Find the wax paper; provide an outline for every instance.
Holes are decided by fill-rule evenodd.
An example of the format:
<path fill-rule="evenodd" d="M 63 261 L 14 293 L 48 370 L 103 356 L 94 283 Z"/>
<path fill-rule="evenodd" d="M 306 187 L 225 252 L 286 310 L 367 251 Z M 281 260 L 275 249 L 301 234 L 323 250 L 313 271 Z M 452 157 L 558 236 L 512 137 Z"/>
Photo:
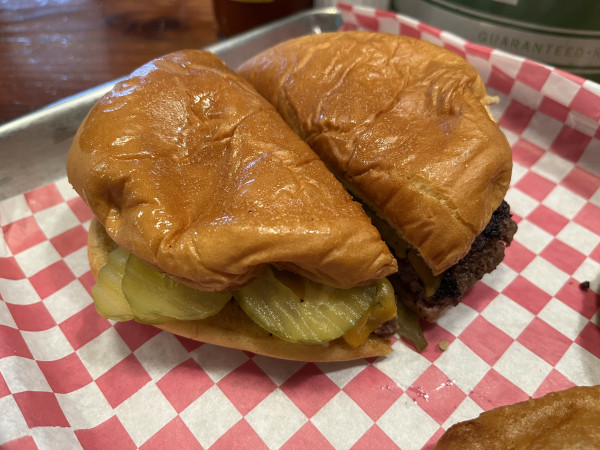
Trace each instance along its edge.
<path fill-rule="evenodd" d="M 184 339 L 137 322 L 114 323 L 97 315 L 89 292 L 94 282 L 86 256 L 87 231 L 92 213 L 64 179 L 0 202 L 0 445 L 4 448 L 254 448 L 431 448 L 447 427 L 495 407 L 577 385 L 600 384 L 600 87 L 593 83 L 525 59 L 471 43 L 417 21 L 385 11 L 341 5 L 345 29 L 366 29 L 411 35 L 457 51 L 479 70 L 491 94 L 500 97 L 493 110 L 514 151 L 513 181 L 506 198 L 520 227 L 503 263 L 483 280 L 435 324 L 423 324 L 430 345 L 420 354 L 402 339 L 393 338 L 393 354 L 381 358 L 341 363 L 302 363 L 279 360 Z"/>

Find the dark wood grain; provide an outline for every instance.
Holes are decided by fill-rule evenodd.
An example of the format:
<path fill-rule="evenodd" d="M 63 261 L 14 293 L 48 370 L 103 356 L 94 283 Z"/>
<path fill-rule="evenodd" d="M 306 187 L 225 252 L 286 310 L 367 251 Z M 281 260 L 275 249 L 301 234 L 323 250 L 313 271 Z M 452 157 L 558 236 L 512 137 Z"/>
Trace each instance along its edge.
<path fill-rule="evenodd" d="M 218 37 L 211 0 L 44 0 L 6 0 L 0 3 L 0 123 L 6 122 L 66 97 L 127 74 L 148 60 L 175 50 L 187 48 L 201 48 L 217 41 Z"/>

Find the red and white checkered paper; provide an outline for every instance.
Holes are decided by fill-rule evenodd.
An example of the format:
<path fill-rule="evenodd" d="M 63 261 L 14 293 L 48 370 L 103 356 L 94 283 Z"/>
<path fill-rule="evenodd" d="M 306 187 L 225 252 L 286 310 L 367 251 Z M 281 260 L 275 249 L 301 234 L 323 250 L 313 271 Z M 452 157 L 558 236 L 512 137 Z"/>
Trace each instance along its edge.
<path fill-rule="evenodd" d="M 600 86 L 509 54 L 475 45 L 411 19 L 386 12 L 341 6 L 347 28 L 364 28 L 417 36 L 459 52 L 480 70 L 492 94 L 501 97 L 494 111 L 514 150 L 514 175 L 507 197 L 520 227 L 503 264 L 474 288 L 459 305 L 434 324 L 424 325 L 430 345 L 421 355 L 401 340 L 395 340 L 393 354 L 384 358 L 327 364 L 289 362 L 195 342 L 135 322 L 113 323 L 97 315 L 89 293 L 93 282 L 86 256 L 86 231 L 92 214 L 64 179 L 0 203 L 0 445 L 4 448 L 289 448 L 420 448 L 433 446 L 446 428 L 458 421 L 472 418 L 486 410 L 575 385 L 600 384 Z M 438 345 L 443 339 L 450 344 L 444 352 Z M 590 281 L 589 290 L 579 288 L 582 281 Z"/>

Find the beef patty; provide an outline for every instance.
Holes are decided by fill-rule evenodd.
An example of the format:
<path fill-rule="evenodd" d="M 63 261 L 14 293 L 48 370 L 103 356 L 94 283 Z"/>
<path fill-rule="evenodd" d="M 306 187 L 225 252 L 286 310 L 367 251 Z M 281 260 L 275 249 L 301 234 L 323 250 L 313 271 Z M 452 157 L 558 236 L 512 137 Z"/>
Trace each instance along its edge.
<path fill-rule="evenodd" d="M 503 259 L 505 246 L 509 246 L 517 229 L 517 224 L 512 220 L 509 206 L 504 200 L 493 214 L 487 226 L 475 239 L 468 254 L 455 265 L 443 273 L 440 286 L 434 295 L 426 298 L 424 286 L 415 270 L 406 258 L 397 258 L 399 270 L 389 278 L 398 296 L 408 308 L 412 309 L 421 317 L 431 322 L 436 321 L 448 307 L 457 305 L 465 292 L 469 289 L 486 274 L 495 269 Z"/>

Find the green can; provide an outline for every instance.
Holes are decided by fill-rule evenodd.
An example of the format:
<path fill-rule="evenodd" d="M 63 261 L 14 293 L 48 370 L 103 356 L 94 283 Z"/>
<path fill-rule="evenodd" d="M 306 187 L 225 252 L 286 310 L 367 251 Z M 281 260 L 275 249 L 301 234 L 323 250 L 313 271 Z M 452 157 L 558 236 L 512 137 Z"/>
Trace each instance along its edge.
<path fill-rule="evenodd" d="M 551 65 L 600 83 L 600 0 L 407 0 L 393 0 L 393 7 L 396 11 L 437 27 L 454 33 L 472 42 L 500 49 Z"/>

